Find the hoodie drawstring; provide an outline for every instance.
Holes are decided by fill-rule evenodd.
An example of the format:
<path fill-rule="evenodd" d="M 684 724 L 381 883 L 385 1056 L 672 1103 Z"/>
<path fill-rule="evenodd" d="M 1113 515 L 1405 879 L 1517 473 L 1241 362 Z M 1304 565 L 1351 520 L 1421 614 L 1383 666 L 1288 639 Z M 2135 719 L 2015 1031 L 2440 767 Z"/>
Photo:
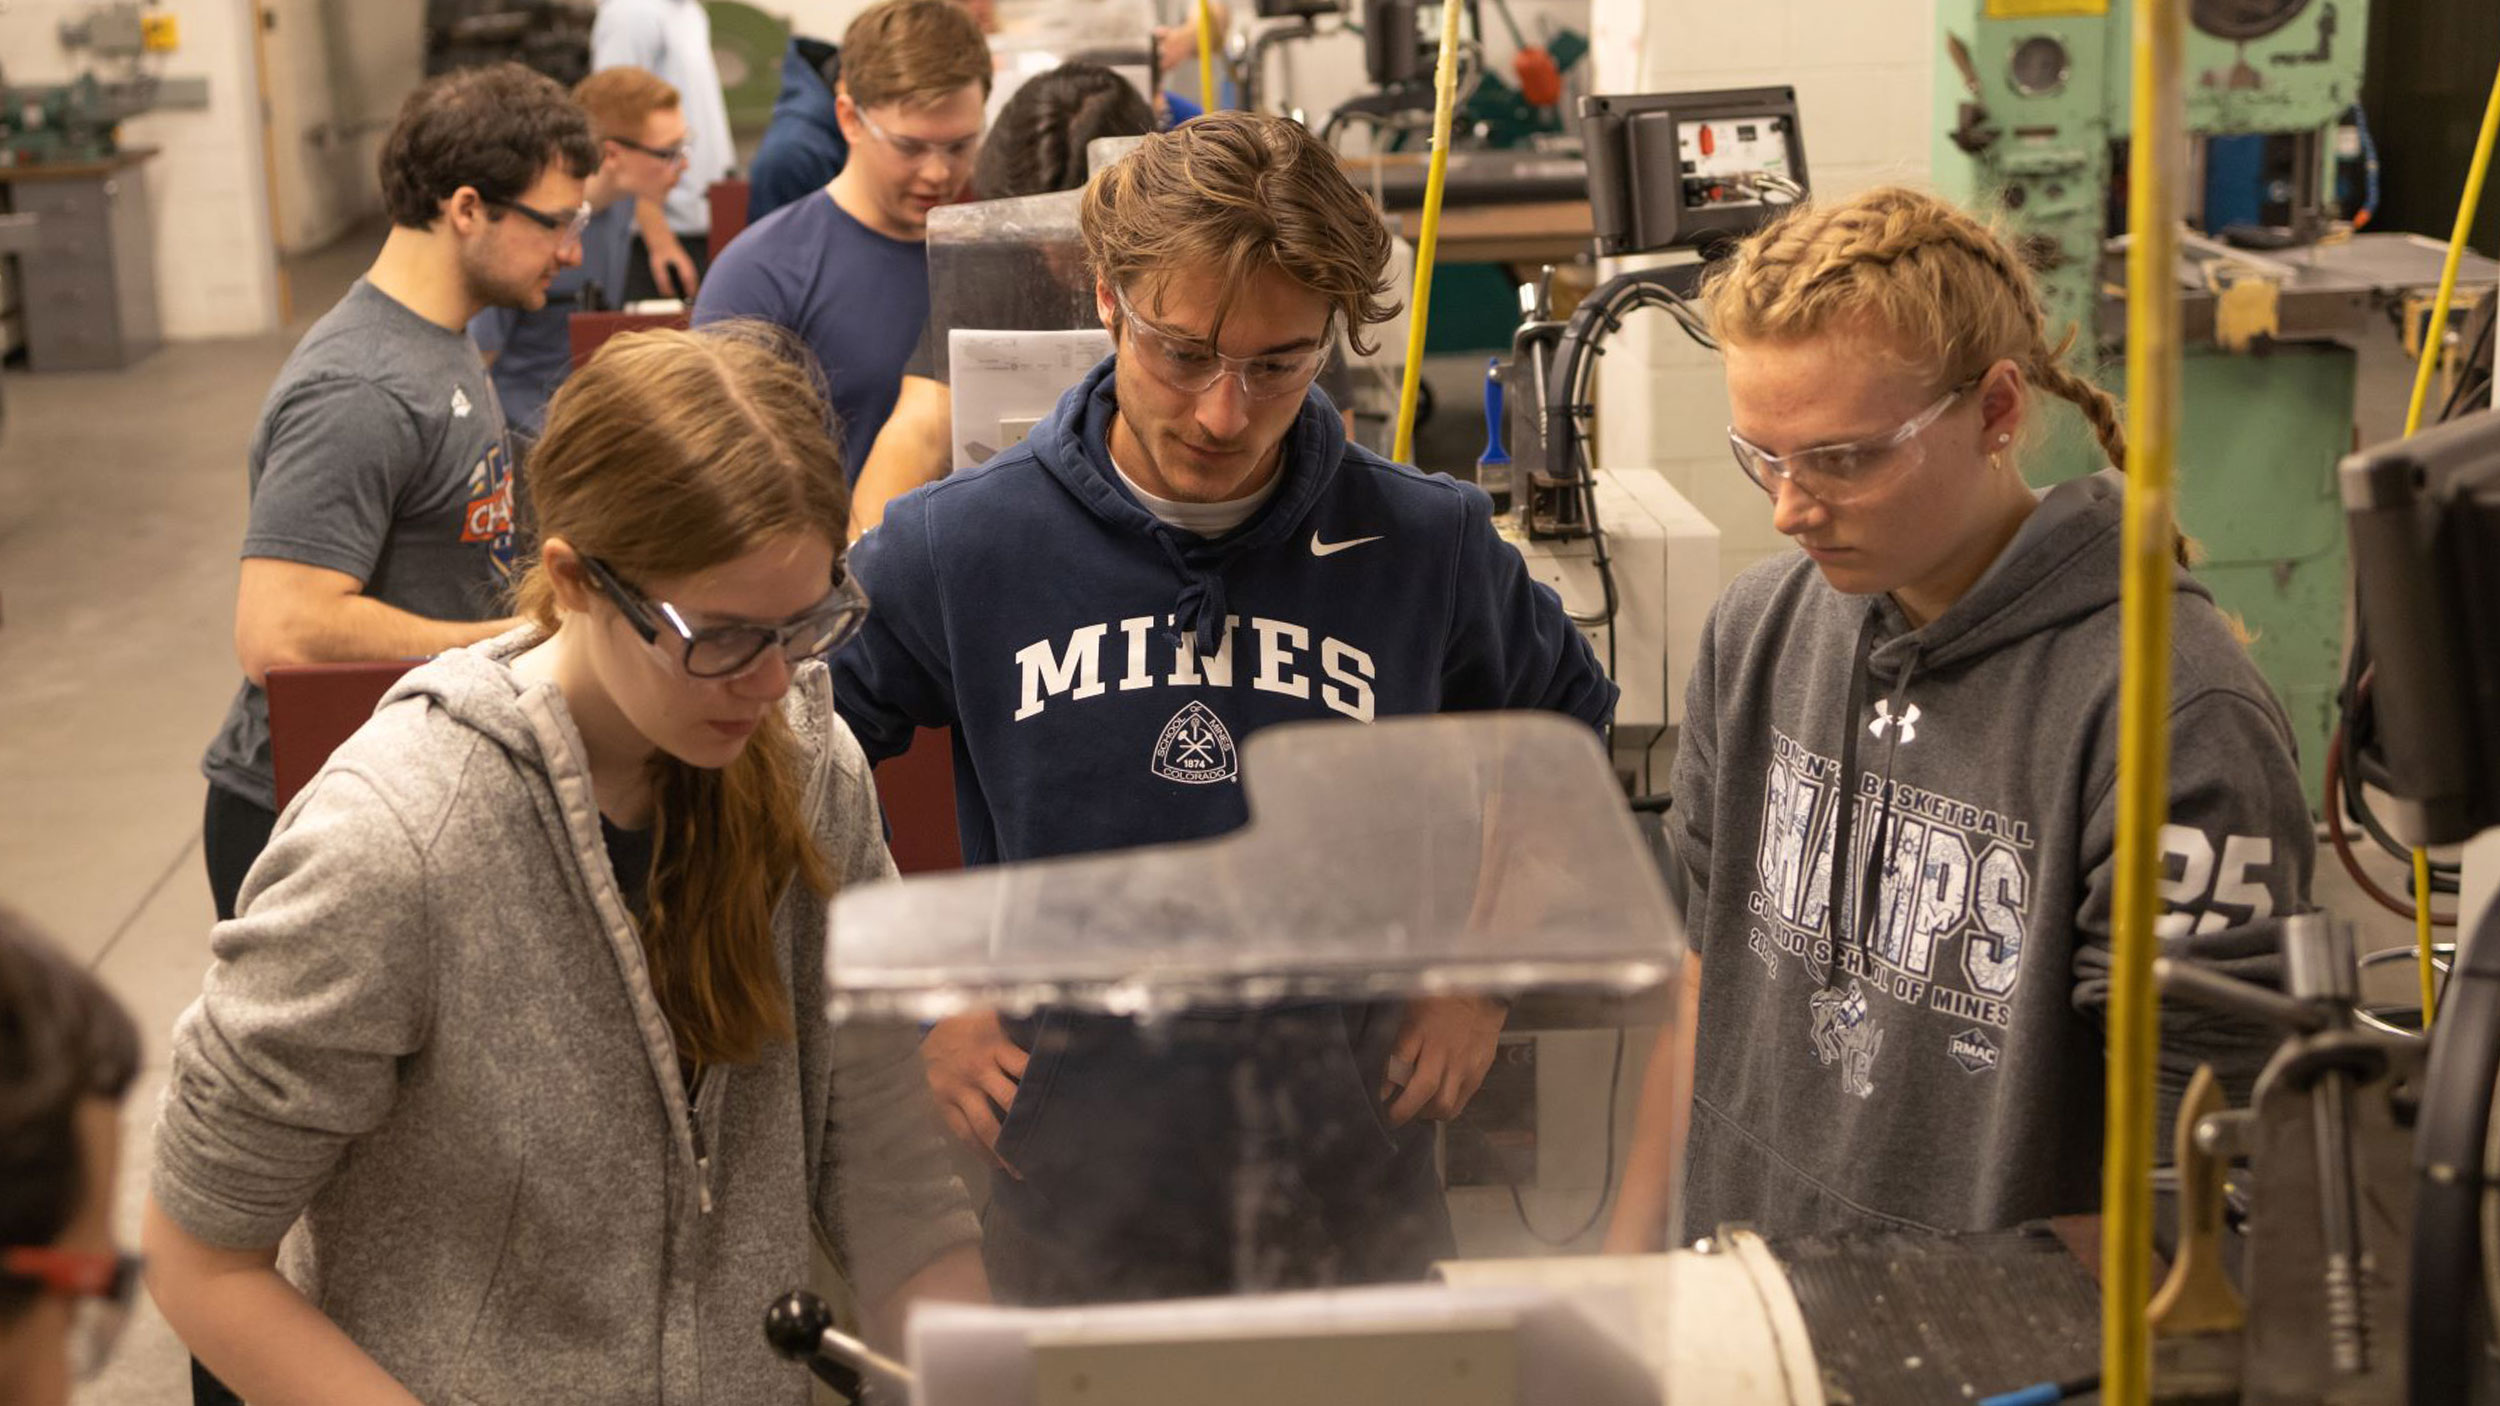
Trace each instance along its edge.
<path fill-rule="evenodd" d="M 1851 945 L 1862 952 L 1868 947 L 1868 913 L 1879 895 L 1878 875 L 1889 875 L 1891 865 L 1887 847 L 1895 760 L 1906 729 L 1907 695 L 1918 664 L 1918 651 L 1913 645 L 1892 690 L 1901 715 L 1892 715 L 1866 862 L 1855 871 L 1855 895 L 1849 894 L 1857 797 L 1858 733 L 1871 674 L 1871 657 L 1881 607 L 1871 601 L 1854 650 L 1839 765 L 1836 827 L 1827 901 L 1826 930 L 1830 942 L 1821 983 L 1831 988 L 1837 974 L 1845 932 Z M 1844 927 L 1844 897 L 1850 898 Z"/>
<path fill-rule="evenodd" d="M 1184 582 L 1174 606 L 1173 633 L 1174 641 L 1195 638 L 1197 658 L 1212 658 L 1222 650 L 1228 618 L 1228 595 L 1223 574 L 1195 564 L 1169 529 L 1151 532 Z"/>

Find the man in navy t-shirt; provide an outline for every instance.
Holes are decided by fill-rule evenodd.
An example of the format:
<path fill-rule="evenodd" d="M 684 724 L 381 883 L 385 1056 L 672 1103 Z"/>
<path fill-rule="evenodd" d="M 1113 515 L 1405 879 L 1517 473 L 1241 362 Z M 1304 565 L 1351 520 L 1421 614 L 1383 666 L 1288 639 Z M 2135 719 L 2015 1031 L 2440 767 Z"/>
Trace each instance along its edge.
<path fill-rule="evenodd" d="M 891 408 L 929 309 L 925 242 L 928 211 L 961 197 L 980 138 L 993 63 L 976 20 L 949 0 L 881 0 L 856 18 L 844 35 L 836 117 L 851 152 L 844 167 L 823 192 L 782 208 L 745 231 L 718 255 L 701 288 L 692 319 L 698 325 L 733 317 L 756 317 L 791 330 L 810 347 L 822 368 L 843 449 L 845 475 L 854 480 Z"/>
<path fill-rule="evenodd" d="M 1116 347 L 1014 450 L 898 498 L 850 558 L 876 609 L 835 663 L 837 705 L 874 760 L 900 753 L 918 727 L 952 727 L 961 845 L 969 863 L 1011 862 L 1216 836 L 1248 818 L 1236 758 L 1251 732 L 1287 722 L 1510 708 L 1553 710 L 1602 727 L 1616 694 L 1553 592 L 1533 582 L 1479 489 L 1388 462 L 1348 443 L 1336 408 L 1312 386 L 1341 327 L 1363 351 L 1363 329 L 1386 319 L 1388 232 L 1327 147 L 1287 119 L 1225 112 L 1155 137 L 1088 186 L 1081 220 L 1099 313 Z M 1053 1010 L 1010 1024 L 988 1011 L 938 1022 L 922 1045 L 931 1086 L 952 1129 L 996 1166 L 984 1245 L 994 1288 L 1006 1302 L 1100 1301 L 1418 1278 L 1452 1245 L 1428 1122 L 1457 1116 L 1489 1069 L 1507 1010 L 1492 999 L 1449 996 L 1387 1004 L 1286 1006 L 1233 1015 L 1190 1015 L 1149 1033 L 1124 1020 Z M 1245 1124 L 1243 1100 L 1256 1102 L 1265 1134 Z"/>
<path fill-rule="evenodd" d="M 584 186 L 584 198 L 594 211 L 581 233 L 581 263 L 557 275 L 541 308 L 491 307 L 470 321 L 469 333 L 484 357 L 509 424 L 534 438 L 540 430 L 549 398 L 571 370 L 570 315 L 589 306 L 586 294 L 594 286 L 606 307 L 622 304 L 637 200 L 664 201 L 686 160 L 687 126 L 676 89 L 652 73 L 630 66 L 600 70 L 575 87 L 572 97 L 589 116 L 601 150 L 601 164 Z"/>

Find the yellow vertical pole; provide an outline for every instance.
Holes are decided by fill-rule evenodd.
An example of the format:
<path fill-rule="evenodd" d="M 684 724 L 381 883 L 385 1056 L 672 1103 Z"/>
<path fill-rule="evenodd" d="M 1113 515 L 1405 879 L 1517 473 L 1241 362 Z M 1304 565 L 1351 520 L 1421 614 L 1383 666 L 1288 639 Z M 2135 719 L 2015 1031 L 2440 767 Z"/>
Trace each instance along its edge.
<path fill-rule="evenodd" d="M 2180 325 L 2175 274 L 2179 246 L 2176 171 L 2182 147 L 2181 78 L 2185 0 L 2133 0 L 2132 124 L 2129 199 L 2126 497 L 2122 543 L 2122 642 L 2119 778 L 2103 1206 L 2103 1399 L 2110 1406 L 2144 1406 L 2150 1400 L 2149 1323 L 2158 1015 L 2154 982 L 2161 830 L 2166 820 L 2176 442 L 2181 379 Z"/>
<path fill-rule="evenodd" d="M 1436 68 L 1435 115 L 1427 183 L 1419 231 L 1414 282 L 1409 311 L 1410 323 L 1405 365 L 1391 458 L 1398 463 L 1411 463 L 1415 421 L 1427 327 L 1430 295 L 1453 122 L 1461 7 L 1457 0 L 1443 0 L 1439 56 Z"/>
<path fill-rule="evenodd" d="M 1202 111 L 1216 112 L 1221 106 L 1214 78 L 1213 57 L 1214 43 L 1214 27 L 1209 0 L 1198 0 L 1195 7 L 1198 65 Z"/>

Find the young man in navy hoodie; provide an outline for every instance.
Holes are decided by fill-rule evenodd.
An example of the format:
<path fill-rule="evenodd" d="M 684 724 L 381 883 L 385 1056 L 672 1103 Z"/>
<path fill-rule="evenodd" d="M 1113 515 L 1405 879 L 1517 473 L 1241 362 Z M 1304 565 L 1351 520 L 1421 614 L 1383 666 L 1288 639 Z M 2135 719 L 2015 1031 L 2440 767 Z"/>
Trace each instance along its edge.
<path fill-rule="evenodd" d="M 1236 758 L 1247 734 L 1281 722 L 1507 708 L 1553 709 L 1602 727 L 1616 693 L 1555 598 L 1494 533 L 1489 500 L 1474 488 L 1391 463 L 1347 443 L 1337 411 L 1312 385 L 1339 326 L 1359 331 L 1386 318 L 1388 233 L 1324 145 L 1285 119 L 1226 112 L 1156 137 L 1089 187 L 1082 223 L 1101 316 L 1117 347 L 1014 451 L 898 499 L 851 559 L 876 607 L 864 634 L 835 661 L 838 704 L 874 759 L 902 752 L 917 726 L 953 728 L 961 837 L 968 863 L 1008 862 L 1213 836 L 1247 820 Z M 1491 1000 L 1440 998 L 1184 1019 L 1149 1046 L 1132 1023 L 1057 1011 L 1010 1024 L 987 1012 L 938 1023 L 923 1047 L 932 1088 L 953 1130 L 997 1166 L 985 1238 L 994 1287 L 1013 1302 L 1081 1302 L 1418 1277 L 1451 1246 L 1428 1121 L 1454 1117 L 1483 1079 L 1506 1012 Z M 1279 1129 L 1253 1146 L 1236 1117 L 1245 1072 Z"/>

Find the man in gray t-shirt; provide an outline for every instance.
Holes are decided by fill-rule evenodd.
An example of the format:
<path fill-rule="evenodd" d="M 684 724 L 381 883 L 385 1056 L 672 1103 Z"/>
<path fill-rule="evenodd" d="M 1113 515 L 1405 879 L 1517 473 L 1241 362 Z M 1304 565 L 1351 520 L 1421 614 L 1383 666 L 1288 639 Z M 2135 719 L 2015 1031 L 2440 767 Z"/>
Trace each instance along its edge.
<path fill-rule="evenodd" d="M 263 677 L 274 666 L 426 656 L 506 629 L 506 586 L 517 559 L 515 457 L 488 373 L 464 328 L 486 306 L 539 308 L 555 275 L 578 262 L 584 187 L 600 158 L 583 113 L 553 81 L 510 64 L 443 75 L 420 88 L 403 107 L 381 155 L 382 194 L 395 224 L 372 268 L 295 348 L 267 399 L 249 453 L 251 505 L 237 603 L 236 650 L 246 678 L 202 764 L 210 784 L 203 838 L 218 915 L 226 917 L 276 818 Z"/>

